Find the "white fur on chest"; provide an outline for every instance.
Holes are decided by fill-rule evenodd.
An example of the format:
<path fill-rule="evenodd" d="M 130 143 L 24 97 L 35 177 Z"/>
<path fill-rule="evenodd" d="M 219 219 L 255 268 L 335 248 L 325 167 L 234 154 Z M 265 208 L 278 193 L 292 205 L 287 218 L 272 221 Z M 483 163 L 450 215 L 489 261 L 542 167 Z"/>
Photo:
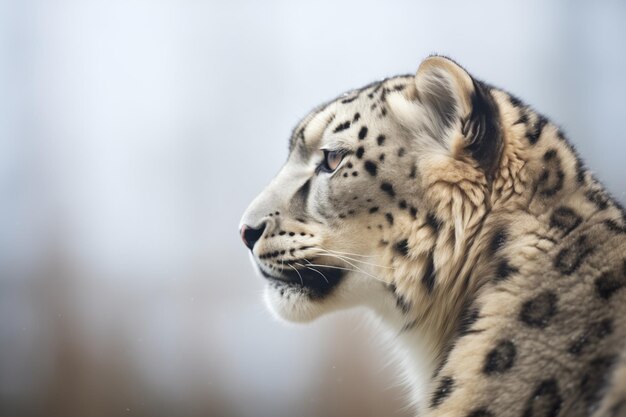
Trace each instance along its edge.
<path fill-rule="evenodd" d="M 381 302 L 374 303 L 377 321 L 385 328 L 388 342 L 392 345 L 393 354 L 399 365 L 403 382 L 408 386 L 410 405 L 417 411 L 416 415 L 427 408 L 429 400 L 430 386 L 432 376 L 435 370 L 435 363 L 437 347 L 431 338 L 417 327 L 405 332 L 401 330 L 407 318 L 399 312 L 394 299 L 391 297 Z"/>

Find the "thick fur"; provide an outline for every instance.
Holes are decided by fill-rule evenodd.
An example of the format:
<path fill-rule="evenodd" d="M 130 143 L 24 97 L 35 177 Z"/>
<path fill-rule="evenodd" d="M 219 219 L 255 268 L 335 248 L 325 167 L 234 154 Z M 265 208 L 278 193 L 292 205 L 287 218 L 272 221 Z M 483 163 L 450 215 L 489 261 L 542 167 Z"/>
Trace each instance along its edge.
<path fill-rule="evenodd" d="M 626 415 L 626 214 L 588 171 L 560 129 L 514 96 L 480 82 L 452 60 L 431 56 L 422 63 L 415 76 L 394 77 L 350 92 L 314 110 L 294 130 L 290 143 L 290 157 L 280 173 L 247 210 L 241 224 L 263 231 L 253 247 L 253 259 L 265 276 L 271 276 L 266 295 L 269 306 L 280 318 L 305 322 L 329 311 L 360 305 L 368 306 L 387 324 L 404 356 L 406 372 L 417 414 L 427 416 L 475 417 L 482 416 L 570 416 L 617 417 Z M 338 168 L 330 173 L 319 168 L 324 155 L 320 149 L 339 150 L 345 154 Z M 315 277 L 320 286 L 308 284 Z"/>

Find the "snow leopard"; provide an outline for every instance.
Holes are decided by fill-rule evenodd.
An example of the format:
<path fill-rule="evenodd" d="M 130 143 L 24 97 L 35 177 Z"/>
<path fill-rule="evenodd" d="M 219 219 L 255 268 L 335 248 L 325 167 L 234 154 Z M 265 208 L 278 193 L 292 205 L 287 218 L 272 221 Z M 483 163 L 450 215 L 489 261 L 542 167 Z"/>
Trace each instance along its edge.
<path fill-rule="evenodd" d="M 482 417 L 516 416 L 523 417 L 626 417 L 626 213 L 587 168 L 560 127 L 514 95 L 479 80 L 454 61 L 444 56 L 431 56 L 422 61 L 415 74 L 391 77 L 350 91 L 314 109 L 296 125 L 289 139 L 289 158 L 273 180 L 248 207 L 240 223 L 240 234 L 266 284 L 265 301 L 273 313 L 287 321 L 306 322 L 332 311 L 365 305 L 389 329 L 403 356 L 403 370 L 410 386 L 411 400 L 417 416 Z"/>

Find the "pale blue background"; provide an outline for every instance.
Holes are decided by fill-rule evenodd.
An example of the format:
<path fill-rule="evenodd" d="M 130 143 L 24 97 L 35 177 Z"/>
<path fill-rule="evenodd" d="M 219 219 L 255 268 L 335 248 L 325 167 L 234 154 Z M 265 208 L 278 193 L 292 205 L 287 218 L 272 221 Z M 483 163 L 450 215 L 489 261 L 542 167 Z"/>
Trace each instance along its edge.
<path fill-rule="evenodd" d="M 434 52 L 452 56 L 478 77 L 516 94 L 562 125 L 588 164 L 622 202 L 626 200 L 625 136 L 626 100 L 626 3 L 619 1 L 333 1 L 160 1 L 0 0 L 0 414 L 22 416 L 202 415 L 255 417 L 407 415 L 398 387 L 393 388 L 384 348 L 379 347 L 372 330 L 351 315 L 329 318 L 307 327 L 285 327 L 272 320 L 260 300 L 262 280 L 254 275 L 236 230 L 240 214 L 284 162 L 290 128 L 312 107 L 346 90 L 392 74 L 414 72 L 421 59 Z"/>

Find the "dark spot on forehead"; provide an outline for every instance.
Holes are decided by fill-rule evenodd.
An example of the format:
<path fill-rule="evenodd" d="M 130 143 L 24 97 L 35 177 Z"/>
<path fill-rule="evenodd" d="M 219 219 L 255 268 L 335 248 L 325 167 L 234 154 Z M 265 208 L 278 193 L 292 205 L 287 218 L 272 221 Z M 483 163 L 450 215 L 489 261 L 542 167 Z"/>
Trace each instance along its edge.
<path fill-rule="evenodd" d="M 346 121 L 344 122 L 339 124 L 333 131 L 335 133 L 337 133 L 347 129 L 351 126 L 351 122 L 350 121 Z"/>
<path fill-rule="evenodd" d="M 377 143 L 380 147 L 381 146 L 384 144 L 385 140 L 385 136 L 381 134 L 377 138 Z"/>
<path fill-rule="evenodd" d="M 392 214 L 390 213 L 386 213 L 385 216 L 386 219 L 390 225 L 393 225 L 394 221 L 394 218 Z"/>
<path fill-rule="evenodd" d="M 370 175 L 375 176 L 377 175 L 377 164 L 374 162 L 370 160 L 366 160 L 364 164 L 364 166 L 366 170 Z"/>
<path fill-rule="evenodd" d="M 364 149 L 363 146 L 359 146 L 357 149 L 356 153 L 356 157 L 359 159 L 361 159 L 364 153 Z"/>
<path fill-rule="evenodd" d="M 402 148 L 402 147 L 398 149 L 398 154 L 397 152 L 398 157 L 402 157 L 405 153 L 405 148 Z"/>
<path fill-rule="evenodd" d="M 369 129 L 365 126 L 363 126 L 360 130 L 358 134 L 358 136 L 359 140 L 363 140 L 367 136 L 368 130 Z"/>

